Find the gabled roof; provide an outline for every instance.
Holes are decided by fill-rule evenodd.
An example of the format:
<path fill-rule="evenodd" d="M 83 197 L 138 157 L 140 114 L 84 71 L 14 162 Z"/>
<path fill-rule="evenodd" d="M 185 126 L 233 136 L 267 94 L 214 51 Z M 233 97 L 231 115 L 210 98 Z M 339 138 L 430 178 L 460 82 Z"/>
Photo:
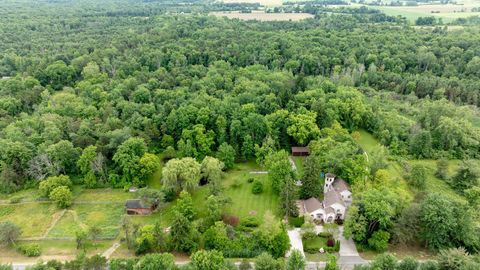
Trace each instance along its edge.
<path fill-rule="evenodd" d="M 304 201 L 304 205 L 307 212 L 310 213 L 322 208 L 323 208 L 323 206 L 321 202 L 316 198 L 312 197 Z"/>
<path fill-rule="evenodd" d="M 149 207 L 144 206 L 140 199 L 129 199 L 131 200 L 127 200 L 125 204 L 125 207 L 129 209 L 138 209 L 147 208 Z"/>
<path fill-rule="evenodd" d="M 345 180 L 338 178 L 334 181 L 333 185 L 334 189 L 338 192 L 342 192 L 347 190 L 350 191 L 348 183 Z"/>
<path fill-rule="evenodd" d="M 338 192 L 334 190 L 330 190 L 324 194 L 324 204 L 325 208 L 327 208 L 336 203 L 337 203 L 344 206 L 343 199 L 342 201 L 341 197 Z"/>
<path fill-rule="evenodd" d="M 292 153 L 297 152 L 309 153 L 309 148 L 307 147 L 303 147 L 295 146 L 297 147 L 292 147 L 291 149 Z"/>
<path fill-rule="evenodd" d="M 335 174 L 331 173 L 326 173 L 325 176 L 326 177 L 330 178 L 331 177 L 335 178 L 336 177 Z"/>
<path fill-rule="evenodd" d="M 325 209 L 325 213 L 328 214 L 332 214 L 333 213 L 334 215 L 335 211 L 332 207 L 328 207 Z"/>

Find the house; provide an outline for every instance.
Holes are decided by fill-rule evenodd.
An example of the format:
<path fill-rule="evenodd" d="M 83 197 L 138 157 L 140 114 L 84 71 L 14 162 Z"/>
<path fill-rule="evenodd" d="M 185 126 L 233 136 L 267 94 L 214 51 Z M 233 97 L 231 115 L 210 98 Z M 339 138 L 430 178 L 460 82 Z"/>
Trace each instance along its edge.
<path fill-rule="evenodd" d="M 324 195 L 324 199 L 321 203 L 317 198 L 310 198 L 299 204 L 301 208 L 299 212 L 310 215 L 314 220 L 321 221 L 325 223 L 330 223 L 336 220 L 344 220 L 346 211 L 351 202 L 352 194 L 347 183 L 343 179 L 337 178 L 334 174 L 328 173 L 325 176 Z"/>
<path fill-rule="evenodd" d="M 309 156 L 309 148 L 307 147 L 292 147 L 291 152 L 292 152 L 292 156 Z"/>
<path fill-rule="evenodd" d="M 341 197 L 343 201 L 349 204 L 351 202 L 352 196 L 348 183 L 344 180 L 335 176 L 334 174 L 328 173 L 325 176 L 324 193 L 325 193 L 332 190 L 336 191 Z"/>
<path fill-rule="evenodd" d="M 125 204 L 126 212 L 129 215 L 147 215 L 152 213 L 154 209 L 154 207 L 149 207 L 144 205 L 140 199 L 129 199 L 131 200 L 127 200 Z"/>

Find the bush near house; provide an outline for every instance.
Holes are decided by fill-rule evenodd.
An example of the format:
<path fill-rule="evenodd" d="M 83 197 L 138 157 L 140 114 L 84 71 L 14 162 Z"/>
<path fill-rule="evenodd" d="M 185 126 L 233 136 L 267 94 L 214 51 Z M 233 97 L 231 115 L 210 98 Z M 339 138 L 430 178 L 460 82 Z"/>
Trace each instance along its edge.
<path fill-rule="evenodd" d="M 288 217 L 288 220 L 290 225 L 295 227 L 297 228 L 301 227 L 304 223 L 305 221 L 303 216 L 298 216 L 300 217 Z"/>

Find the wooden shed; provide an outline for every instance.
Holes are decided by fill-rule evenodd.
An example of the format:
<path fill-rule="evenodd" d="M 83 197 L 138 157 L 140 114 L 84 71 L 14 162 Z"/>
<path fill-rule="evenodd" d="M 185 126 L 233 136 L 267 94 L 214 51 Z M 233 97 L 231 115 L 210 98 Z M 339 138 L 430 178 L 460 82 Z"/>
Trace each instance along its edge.
<path fill-rule="evenodd" d="M 309 154 L 309 148 L 307 147 L 300 147 L 296 146 L 298 147 L 292 147 L 291 154 L 292 152 L 292 156 L 308 156 Z"/>
<path fill-rule="evenodd" d="M 127 200 L 125 204 L 127 214 L 130 215 L 147 215 L 152 213 L 154 209 L 151 207 L 144 206 L 141 200 L 139 199 L 130 199 L 132 200 Z"/>

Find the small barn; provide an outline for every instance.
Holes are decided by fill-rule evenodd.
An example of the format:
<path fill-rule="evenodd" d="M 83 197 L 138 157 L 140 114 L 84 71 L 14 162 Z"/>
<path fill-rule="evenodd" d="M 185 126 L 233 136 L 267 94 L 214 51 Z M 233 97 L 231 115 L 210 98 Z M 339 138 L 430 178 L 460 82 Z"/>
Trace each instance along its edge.
<path fill-rule="evenodd" d="M 147 215 L 152 213 L 154 209 L 152 208 L 154 207 L 148 207 L 144 205 L 140 199 L 129 199 L 131 200 L 127 200 L 125 204 L 126 212 L 129 215 Z"/>
<path fill-rule="evenodd" d="M 308 156 L 309 154 L 309 148 L 307 147 L 300 147 L 296 146 L 298 147 L 292 147 L 291 152 L 293 157 L 294 156 Z"/>

